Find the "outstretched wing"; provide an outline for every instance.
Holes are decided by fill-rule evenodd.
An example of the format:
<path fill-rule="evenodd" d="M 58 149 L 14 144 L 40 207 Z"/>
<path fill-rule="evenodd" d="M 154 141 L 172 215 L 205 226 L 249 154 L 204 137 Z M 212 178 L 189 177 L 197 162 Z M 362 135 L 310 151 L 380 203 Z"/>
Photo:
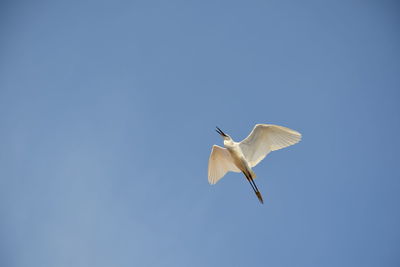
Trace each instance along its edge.
<path fill-rule="evenodd" d="M 227 149 L 221 147 L 216 145 L 214 145 L 212 149 L 211 154 L 209 158 L 208 173 L 208 180 L 210 184 L 216 184 L 228 171 L 239 172 L 241 171 L 234 165 L 234 164 L 230 154 Z"/>
<path fill-rule="evenodd" d="M 278 150 L 297 143 L 301 140 L 301 134 L 298 132 L 288 128 L 280 126 L 275 125 L 263 124 L 257 124 L 247 138 L 240 142 L 240 147 L 245 157 L 249 163 L 251 167 L 255 166 L 262 160 L 272 151 Z"/>

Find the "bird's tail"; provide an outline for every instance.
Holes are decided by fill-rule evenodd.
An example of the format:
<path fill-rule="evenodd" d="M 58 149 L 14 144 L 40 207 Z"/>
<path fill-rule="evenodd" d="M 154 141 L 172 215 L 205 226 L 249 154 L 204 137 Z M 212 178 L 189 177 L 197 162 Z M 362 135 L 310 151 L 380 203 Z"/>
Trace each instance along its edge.
<path fill-rule="evenodd" d="M 255 183 L 253 179 L 254 177 L 255 179 L 255 174 L 251 169 L 251 172 L 247 173 L 248 172 L 243 172 L 249 182 L 252 187 L 252 188 L 261 204 L 263 204 L 263 200 L 262 196 Z"/>
<path fill-rule="evenodd" d="M 249 173 L 251 178 L 254 179 L 256 178 L 256 176 L 255 172 L 251 169 L 250 168 Z"/>

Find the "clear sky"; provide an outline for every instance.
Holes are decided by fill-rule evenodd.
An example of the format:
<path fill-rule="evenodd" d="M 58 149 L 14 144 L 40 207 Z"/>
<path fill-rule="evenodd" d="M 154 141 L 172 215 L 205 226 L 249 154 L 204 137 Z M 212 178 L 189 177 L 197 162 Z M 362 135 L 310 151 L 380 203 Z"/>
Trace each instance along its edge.
<path fill-rule="evenodd" d="M 399 169 L 400 129 L 400 5 L 393 1 L 88 1 L 2 1 L 0 11 L 0 267 L 213 266 L 400 266 L 400 173 Z M 302 143 L 273 153 L 254 169 L 258 176 L 256 182 L 264 197 L 265 204 L 261 206 L 242 174 L 230 173 L 213 187 L 207 183 L 207 163 L 212 144 L 223 144 L 214 127 L 218 126 L 238 141 L 246 137 L 256 123 L 271 123 L 290 127 L 304 134 Z"/>

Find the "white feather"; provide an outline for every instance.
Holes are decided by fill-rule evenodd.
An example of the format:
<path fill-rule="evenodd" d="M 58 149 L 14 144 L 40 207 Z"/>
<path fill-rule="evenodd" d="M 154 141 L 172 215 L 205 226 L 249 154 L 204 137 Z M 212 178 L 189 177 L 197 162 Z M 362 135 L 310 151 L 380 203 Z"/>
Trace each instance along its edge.
<path fill-rule="evenodd" d="M 234 164 L 230 154 L 227 149 L 221 147 L 216 145 L 214 145 L 211 152 L 209 159 L 208 172 L 208 180 L 210 184 L 214 184 L 218 182 L 228 171 L 239 172 L 241 171 Z"/>
<path fill-rule="evenodd" d="M 302 137 L 300 133 L 291 129 L 281 126 L 266 124 L 257 124 L 253 129 L 249 136 L 245 139 L 239 143 L 239 145 L 247 161 L 251 167 L 255 166 L 262 160 L 272 151 L 278 150 L 292 145 L 298 143 Z"/>

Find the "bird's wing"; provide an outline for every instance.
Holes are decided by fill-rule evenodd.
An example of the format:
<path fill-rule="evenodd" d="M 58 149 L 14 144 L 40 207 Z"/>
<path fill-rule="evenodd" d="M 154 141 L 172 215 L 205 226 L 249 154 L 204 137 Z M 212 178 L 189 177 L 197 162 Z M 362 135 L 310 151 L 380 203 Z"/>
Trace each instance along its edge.
<path fill-rule="evenodd" d="M 240 142 L 240 147 L 245 157 L 249 163 L 251 167 L 255 166 L 262 160 L 272 151 L 278 150 L 297 143 L 301 140 L 301 134 L 298 132 L 288 128 L 280 126 L 275 125 L 263 124 L 257 124 L 247 138 Z"/>
<path fill-rule="evenodd" d="M 228 171 L 239 172 L 241 171 L 234 165 L 234 164 L 230 154 L 227 149 L 221 147 L 216 145 L 214 145 L 212 149 L 211 154 L 209 158 L 208 171 L 208 180 L 210 184 L 216 184 Z"/>

